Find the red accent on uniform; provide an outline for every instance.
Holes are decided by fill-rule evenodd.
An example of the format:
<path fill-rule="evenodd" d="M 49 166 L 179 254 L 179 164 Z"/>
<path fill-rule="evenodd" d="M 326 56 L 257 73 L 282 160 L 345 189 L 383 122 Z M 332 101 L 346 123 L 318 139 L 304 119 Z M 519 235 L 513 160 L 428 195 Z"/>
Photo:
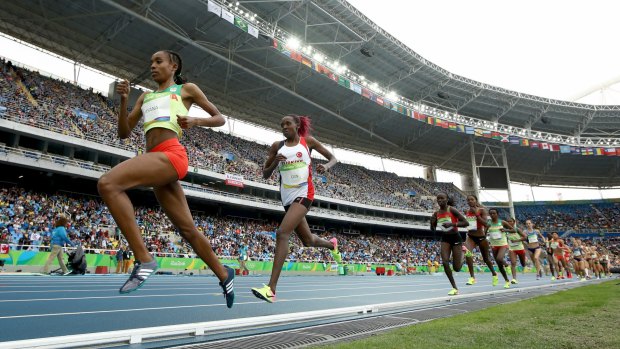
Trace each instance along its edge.
<path fill-rule="evenodd" d="M 309 149 L 307 145 L 305 137 L 300 137 L 300 144 L 302 144 L 308 152 L 308 154 L 310 161 L 308 168 L 309 173 L 308 174 L 308 192 L 307 196 L 309 200 L 314 200 L 314 195 L 315 191 L 312 179 L 312 162 Z"/>
<path fill-rule="evenodd" d="M 179 140 L 176 138 L 172 138 L 162 142 L 154 147 L 147 152 L 161 152 L 165 154 L 176 171 L 178 175 L 179 180 L 185 177 L 188 171 L 188 158 L 186 150 L 184 146 L 180 144 Z"/>

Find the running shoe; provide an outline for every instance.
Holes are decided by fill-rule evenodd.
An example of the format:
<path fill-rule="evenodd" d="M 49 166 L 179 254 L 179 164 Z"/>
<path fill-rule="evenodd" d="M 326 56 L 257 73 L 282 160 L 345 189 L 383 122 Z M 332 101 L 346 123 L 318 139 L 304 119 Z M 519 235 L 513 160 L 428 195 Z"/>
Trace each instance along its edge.
<path fill-rule="evenodd" d="M 474 277 L 470 277 L 467 282 L 466 285 L 472 285 L 476 283 L 476 279 Z"/>
<path fill-rule="evenodd" d="M 341 264 L 342 262 L 342 258 L 340 253 L 338 250 L 338 243 L 336 238 L 333 238 L 328 241 L 332 242 L 334 247 L 333 250 L 330 250 L 331 254 L 333 258 L 336 263 Z"/>
<path fill-rule="evenodd" d="M 218 283 L 222 288 L 224 296 L 226 300 L 226 304 L 228 308 L 232 308 L 234 301 L 235 296 L 234 293 L 234 284 L 235 270 L 227 266 L 224 266 L 228 274 L 227 279 L 223 282 Z"/>
<path fill-rule="evenodd" d="M 276 296 L 268 285 L 263 284 L 263 287 L 259 288 L 252 288 L 252 293 L 258 298 L 266 301 L 270 303 L 272 303 L 276 300 Z"/>
<path fill-rule="evenodd" d="M 586 278 L 580 278 L 580 282 L 584 282 L 587 281 Z"/>
<path fill-rule="evenodd" d="M 499 281 L 499 279 L 497 275 L 494 275 L 493 278 L 492 282 L 492 286 L 497 286 Z"/>
<path fill-rule="evenodd" d="M 510 288 L 510 284 L 512 284 L 508 281 L 506 281 L 504 287 L 505 289 L 509 289 Z"/>
<path fill-rule="evenodd" d="M 518 284 L 518 281 L 515 279 L 513 279 L 509 282 L 512 284 Z"/>
<path fill-rule="evenodd" d="M 447 294 L 451 296 L 458 295 L 459 293 L 458 289 L 453 288 L 453 289 Z"/>
<path fill-rule="evenodd" d="M 552 276 L 551 279 L 551 281 L 555 281 L 556 280 L 555 276 Z"/>
<path fill-rule="evenodd" d="M 473 255 L 469 249 L 464 245 L 462 245 L 462 252 L 463 252 L 465 257 L 471 257 Z"/>
<path fill-rule="evenodd" d="M 537 275 L 536 279 L 537 281 L 540 280 L 540 276 Z"/>
<path fill-rule="evenodd" d="M 151 274 L 152 275 L 158 268 L 157 262 L 154 258 L 151 262 L 146 263 L 142 263 L 138 261 L 135 261 L 134 266 L 129 278 L 119 290 L 120 293 L 123 294 L 129 293 L 135 291 L 141 287 Z"/>

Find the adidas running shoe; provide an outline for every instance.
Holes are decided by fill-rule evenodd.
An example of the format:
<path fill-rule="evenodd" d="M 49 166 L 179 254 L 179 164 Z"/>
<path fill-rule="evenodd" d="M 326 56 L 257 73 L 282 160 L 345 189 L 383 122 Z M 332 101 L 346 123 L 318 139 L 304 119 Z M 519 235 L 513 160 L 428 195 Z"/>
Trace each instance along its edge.
<path fill-rule="evenodd" d="M 470 277 L 467 282 L 466 285 L 474 285 L 476 283 L 476 279 L 474 277 Z"/>
<path fill-rule="evenodd" d="M 129 278 L 119 290 L 120 293 L 123 294 L 129 293 L 135 291 L 141 287 L 151 274 L 152 275 L 158 268 L 157 262 L 154 258 L 151 262 L 146 263 L 142 263 L 138 261 L 134 262 L 134 266 Z"/>
<path fill-rule="evenodd" d="M 227 266 L 224 266 L 227 272 L 227 279 L 223 282 L 218 283 L 222 288 L 224 296 L 226 300 L 226 304 L 228 308 L 232 308 L 234 301 L 235 296 L 234 293 L 234 283 L 235 271 L 231 268 Z"/>

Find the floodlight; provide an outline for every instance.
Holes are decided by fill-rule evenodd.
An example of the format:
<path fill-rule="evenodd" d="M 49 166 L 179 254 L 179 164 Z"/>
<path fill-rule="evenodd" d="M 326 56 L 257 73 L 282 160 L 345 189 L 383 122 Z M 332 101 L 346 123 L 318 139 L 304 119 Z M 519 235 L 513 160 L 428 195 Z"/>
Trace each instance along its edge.
<path fill-rule="evenodd" d="M 287 40 L 286 44 L 288 47 L 294 50 L 298 49 L 299 48 L 301 43 L 300 42 L 296 37 L 291 37 Z"/>

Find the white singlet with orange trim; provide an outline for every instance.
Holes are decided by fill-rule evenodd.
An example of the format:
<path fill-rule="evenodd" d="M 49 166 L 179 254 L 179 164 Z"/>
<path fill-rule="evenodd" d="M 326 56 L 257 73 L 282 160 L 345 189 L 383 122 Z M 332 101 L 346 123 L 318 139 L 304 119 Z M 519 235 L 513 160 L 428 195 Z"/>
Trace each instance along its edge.
<path fill-rule="evenodd" d="M 278 152 L 286 157 L 286 161 L 281 161 L 278 168 L 280 175 L 280 187 L 282 203 L 285 206 L 291 205 L 297 197 L 302 197 L 314 200 L 314 187 L 312 182 L 311 167 L 311 161 L 310 152 L 308 148 L 304 137 L 300 137 L 299 143 L 294 146 L 287 146 L 285 142 Z"/>

